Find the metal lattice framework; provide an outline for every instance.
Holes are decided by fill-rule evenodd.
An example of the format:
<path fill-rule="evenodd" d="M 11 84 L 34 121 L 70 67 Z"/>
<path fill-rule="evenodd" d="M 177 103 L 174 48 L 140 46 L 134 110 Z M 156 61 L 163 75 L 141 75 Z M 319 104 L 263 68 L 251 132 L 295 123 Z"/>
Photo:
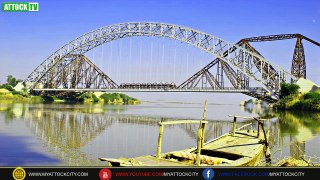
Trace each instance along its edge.
<path fill-rule="evenodd" d="M 304 48 L 302 43 L 302 39 L 298 37 L 296 43 L 293 56 L 291 69 L 291 73 L 297 77 L 301 77 L 306 78 L 306 64 L 305 59 Z"/>
<path fill-rule="evenodd" d="M 96 66 L 86 57 L 83 55 L 72 55 L 65 57 L 54 66 L 50 70 L 46 75 L 44 79 L 41 84 L 39 82 L 38 86 L 44 86 L 42 88 L 58 88 L 58 87 L 70 89 L 71 88 L 75 89 L 92 88 L 116 88 L 119 86 L 110 78 Z"/>
<path fill-rule="evenodd" d="M 188 79 L 180 85 L 179 84 L 178 88 L 193 88 L 197 86 L 200 82 L 202 82 L 202 86 L 204 85 L 203 82 L 208 82 L 212 88 L 217 88 L 222 89 L 223 87 L 223 81 L 218 79 L 220 76 L 214 76 L 209 70 L 214 66 L 216 65 L 219 67 L 220 60 L 219 59 L 215 59 L 215 60 L 211 62 L 203 68 Z M 218 68 L 218 70 L 221 69 L 222 71 L 222 68 Z M 219 77 L 217 78 L 215 77 Z"/>
<path fill-rule="evenodd" d="M 228 64 L 218 58 L 208 64 L 188 79 L 180 85 L 179 84 L 178 88 L 185 88 L 190 89 L 194 88 L 200 84 L 201 88 L 207 88 L 207 83 L 213 90 L 218 89 L 225 89 L 223 75 L 225 74 L 232 85 L 233 85 L 234 89 L 239 89 L 246 90 L 241 92 L 242 93 L 255 98 L 269 102 L 276 102 L 278 98 L 268 95 L 266 90 L 260 88 L 254 87 L 256 88 L 249 87 L 249 80 L 243 73 L 234 71 Z M 213 68 L 216 65 L 216 71 L 215 75 L 212 74 Z"/>
<path fill-rule="evenodd" d="M 245 82 L 249 78 L 254 81 L 272 94 L 279 92 L 281 82 L 286 81 L 291 78 L 296 79 L 296 78 L 278 66 L 271 63 L 260 55 L 245 48 L 238 44 L 233 44 L 212 35 L 186 27 L 163 23 L 145 22 L 130 22 L 126 23 L 116 24 L 97 29 L 81 36 L 66 44 L 51 55 L 36 68 L 27 78 L 24 82 L 30 89 L 34 89 L 39 84 L 43 84 L 50 81 L 52 77 L 50 74 L 55 68 L 59 68 L 63 60 L 71 54 L 79 55 L 85 53 L 98 46 L 108 42 L 123 38 L 135 36 L 153 36 L 169 38 L 190 44 L 213 55 L 221 60 L 224 67 L 232 68 L 236 75 L 230 75 Z"/>
<path fill-rule="evenodd" d="M 241 40 L 241 43 L 247 45 L 245 46 L 251 46 L 249 47 L 255 51 L 255 52 L 259 54 L 251 45 L 249 45 L 249 42 L 254 42 L 273 41 L 291 39 L 297 38 L 296 43 L 293 55 L 291 70 L 291 74 L 297 78 L 301 78 L 301 77 L 306 79 L 306 66 L 304 50 L 302 41 L 303 39 L 315 45 L 320 46 L 320 43 L 317 42 L 307 37 L 300 34 L 280 34 L 278 35 L 274 35 L 262 36 L 247 38 Z M 294 79 L 291 80 L 294 81 Z"/>

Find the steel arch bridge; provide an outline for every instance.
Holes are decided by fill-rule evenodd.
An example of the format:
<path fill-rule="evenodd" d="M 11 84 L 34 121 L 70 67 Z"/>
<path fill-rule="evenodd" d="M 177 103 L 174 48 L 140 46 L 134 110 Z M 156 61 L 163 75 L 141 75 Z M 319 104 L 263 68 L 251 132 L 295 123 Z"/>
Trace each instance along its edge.
<path fill-rule="evenodd" d="M 267 60 L 255 51 L 239 43 L 235 44 L 228 42 L 213 35 L 190 28 L 171 24 L 151 22 L 129 22 L 106 26 L 87 33 L 73 40 L 66 44 L 51 55 L 45 60 L 24 80 L 24 84 L 31 90 L 37 90 L 41 91 L 48 90 L 68 90 L 72 91 L 81 90 L 128 91 L 132 91 L 144 89 L 144 91 L 163 91 L 214 92 L 240 92 L 260 99 L 264 99 L 270 101 L 277 101 L 281 83 L 290 80 L 296 81 L 297 77 L 294 76 L 280 67 Z M 152 36 L 168 38 L 187 43 L 213 55 L 214 60 L 180 85 L 169 86 L 165 84 L 147 84 L 143 85 L 131 84 L 117 85 L 112 79 L 105 74 L 88 59 L 83 54 L 100 45 L 119 39 L 135 36 Z M 209 69 L 216 65 L 221 70 L 220 74 L 225 73 L 233 86 L 231 89 L 223 87 L 223 81 L 218 77 L 213 75 Z M 204 81 L 210 85 L 210 88 L 196 87 L 199 83 Z M 260 89 L 250 87 L 249 82 L 250 80 L 259 85 Z M 79 86 L 80 81 L 82 85 Z"/>

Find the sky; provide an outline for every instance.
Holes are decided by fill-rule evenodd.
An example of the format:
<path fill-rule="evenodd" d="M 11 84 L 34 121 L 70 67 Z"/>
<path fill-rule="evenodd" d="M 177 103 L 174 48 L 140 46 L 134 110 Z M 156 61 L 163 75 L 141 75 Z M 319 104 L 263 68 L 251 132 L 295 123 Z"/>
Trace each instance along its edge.
<path fill-rule="evenodd" d="M 4 83 L 7 75 L 11 74 L 20 79 L 24 79 L 42 62 L 54 52 L 68 42 L 85 33 L 101 27 L 117 23 L 139 21 L 162 22 L 184 26 L 203 31 L 234 43 L 243 38 L 256 36 L 276 34 L 300 33 L 320 43 L 320 1 L 316 0 L 231 0 L 128 0 L 97 0 L 77 1 L 65 0 L 45 1 L 39 0 L 39 12 L 18 12 L 14 13 L 0 12 L 0 83 Z M 295 40 L 288 40 L 274 42 L 252 43 L 267 59 L 289 71 L 291 67 L 291 62 Z M 307 69 L 307 78 L 312 80 L 320 85 L 320 74 L 318 70 L 320 66 L 320 48 L 304 41 Z"/>

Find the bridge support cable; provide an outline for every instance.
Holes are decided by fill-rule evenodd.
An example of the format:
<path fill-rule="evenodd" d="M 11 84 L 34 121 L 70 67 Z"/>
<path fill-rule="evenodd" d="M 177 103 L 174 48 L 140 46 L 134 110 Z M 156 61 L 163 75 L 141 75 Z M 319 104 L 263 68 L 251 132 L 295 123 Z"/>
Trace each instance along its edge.
<path fill-rule="evenodd" d="M 221 60 L 220 58 L 222 67 L 221 71 L 227 71 L 225 72 L 232 85 L 236 88 L 242 88 L 244 89 L 249 88 L 249 78 L 241 71 L 237 70 L 237 72 L 236 72 L 232 69 L 228 63 L 223 62 L 222 58 Z M 265 73 L 261 73 L 261 64 L 259 58 L 254 58 L 253 61 L 255 66 L 260 73 L 264 75 L 263 78 L 267 79 L 269 77 L 270 79 L 268 85 L 276 87 L 277 83 L 273 83 L 278 81 L 280 80 L 273 78 L 278 76 L 272 67 L 267 66 L 263 66 L 263 69 L 265 69 Z M 256 53 L 262 57 L 264 57 L 248 43 L 244 41 L 238 41 L 237 45 L 246 49 L 250 51 L 251 52 Z M 250 69 L 249 64 L 249 57 L 243 57 L 242 52 L 237 63 L 238 65 L 242 66 L 246 64 L 246 69 L 249 73 Z M 229 49 L 223 53 L 223 57 L 227 57 L 229 53 L 231 53 L 238 49 L 234 47 L 230 49 Z M 247 63 L 244 63 L 244 61 L 247 61 Z M 223 73 L 220 74 L 223 76 Z M 223 83 L 223 81 L 220 82 Z"/>
<path fill-rule="evenodd" d="M 151 40 L 150 55 L 150 63 L 149 74 L 149 78 L 148 82 L 151 82 L 152 80 L 152 74 L 154 73 L 156 76 L 156 72 L 154 71 L 153 70 L 153 41 Z"/>
<path fill-rule="evenodd" d="M 120 70 L 120 66 L 122 61 L 123 63 L 122 54 L 122 43 L 123 45 L 122 39 L 120 39 L 119 44 L 119 60 L 117 62 L 117 80 L 121 82 L 122 80 L 122 72 Z"/>
<path fill-rule="evenodd" d="M 201 73 L 203 76 L 201 77 L 211 77 L 206 71 L 207 71 L 211 68 L 216 64 L 217 64 L 217 69 L 216 76 L 213 81 L 212 77 L 210 82 L 214 81 L 218 88 L 224 88 L 223 72 L 225 72 L 227 76 L 227 77 L 235 89 L 244 89 L 249 88 L 249 79 L 240 71 L 235 72 L 230 66 L 229 64 L 225 63 L 220 59 L 218 58 L 213 61 L 200 70 L 187 80 L 181 84 L 178 88 L 185 87 L 187 87 L 187 83 L 192 83 L 188 85 L 192 87 L 193 86 L 194 86 L 195 79 L 199 77 Z M 244 64 L 243 61 L 245 61 L 245 58 L 241 57 L 242 58 L 239 58 L 238 64 Z M 244 44 L 240 42 L 236 43 L 242 46 Z M 223 52 L 224 56 L 227 56 L 227 52 Z M 236 49 L 232 49 L 233 52 Z"/>
<path fill-rule="evenodd" d="M 144 58 L 144 62 L 146 66 L 145 69 L 145 82 L 148 82 L 149 71 L 148 67 L 149 69 L 148 65 L 149 67 L 148 63 L 149 61 L 145 59 L 147 58 Z M 147 49 L 147 48 L 146 47 L 146 49 Z"/>
<path fill-rule="evenodd" d="M 112 74 L 112 69 L 111 64 L 113 61 L 112 62 L 113 58 L 113 42 L 110 42 L 110 61 L 108 66 L 109 70 L 108 74 L 109 73 Z"/>
<path fill-rule="evenodd" d="M 187 58 L 186 57 L 187 60 L 187 64 L 186 62 L 187 67 L 186 70 L 186 74 L 188 74 L 189 70 L 189 50 L 190 48 L 188 43 L 187 48 L 187 54 L 186 52 Z"/>
<path fill-rule="evenodd" d="M 104 65 L 104 44 L 103 44 L 101 49 L 102 51 L 101 52 L 100 63 L 100 67 L 104 67 L 103 63 Z M 106 63 L 108 64 L 107 61 Z M 107 70 L 106 67 L 105 69 Z M 106 73 L 107 73 L 107 72 L 106 71 Z"/>
<path fill-rule="evenodd" d="M 174 59 L 173 74 L 173 82 L 176 82 L 176 76 L 175 72 L 176 66 L 177 50 L 177 44 L 176 46 L 177 42 L 175 40 L 174 47 Z"/>
<path fill-rule="evenodd" d="M 60 48 L 39 65 L 27 78 L 24 82 L 29 89 L 33 89 L 38 84 L 47 79 L 51 70 L 60 66 L 64 58 L 71 54 L 83 54 L 100 45 L 119 39 L 135 36 L 152 36 L 163 37 L 187 43 L 200 49 L 220 59 L 229 65 L 236 71 L 242 72 L 247 77 L 256 82 L 260 86 L 272 94 L 276 95 L 279 91 L 280 80 L 287 80 L 287 78 L 296 78 L 280 67 L 274 64 L 255 53 L 251 52 L 244 48 L 226 41 L 214 36 L 197 30 L 186 27 L 163 23 L 145 22 L 130 22 L 111 25 L 97 29 L 77 38 Z M 270 66 L 276 71 L 275 75 L 278 80 L 274 85 L 270 85 L 270 81 L 269 76 L 264 76 L 263 67 L 269 67 L 265 69 L 271 69 Z M 253 60 L 258 58 L 261 65 L 261 73 L 257 68 Z M 241 56 L 245 57 L 246 61 L 239 63 L 241 60 Z"/>
<path fill-rule="evenodd" d="M 138 75 L 139 75 L 138 79 L 140 79 L 140 77 L 142 81 L 142 73 L 141 75 L 140 72 L 142 72 L 142 68 L 141 70 L 142 64 L 142 41 L 140 38 L 139 49 L 139 62 Z"/>
<path fill-rule="evenodd" d="M 132 70 L 133 68 L 133 64 L 131 63 L 132 51 L 132 40 L 130 37 L 129 52 L 128 63 L 129 75 L 128 73 L 129 78 L 128 78 L 130 82 L 133 82 L 134 78 L 133 79 L 134 75 L 134 71 Z"/>
<path fill-rule="evenodd" d="M 166 70 L 164 64 L 164 38 L 162 38 L 162 58 L 161 56 L 162 67 L 161 65 L 162 70 L 161 73 L 162 71 L 161 77 L 164 78 L 165 78 L 166 74 L 166 72 L 165 74 Z M 162 82 L 162 81 L 163 80 L 159 81 Z"/>

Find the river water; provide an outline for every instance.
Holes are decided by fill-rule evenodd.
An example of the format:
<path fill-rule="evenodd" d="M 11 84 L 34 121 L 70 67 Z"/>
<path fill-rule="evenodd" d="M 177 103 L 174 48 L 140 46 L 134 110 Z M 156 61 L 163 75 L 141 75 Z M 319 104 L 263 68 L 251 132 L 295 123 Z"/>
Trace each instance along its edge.
<path fill-rule="evenodd" d="M 155 154 L 157 149 L 158 127 L 157 123 L 163 119 L 201 119 L 203 112 L 203 103 L 186 101 L 179 102 L 160 99 L 156 101 L 145 101 L 138 105 L 111 105 L 89 104 L 23 104 L 11 102 L 0 102 L 0 166 L 99 166 L 104 164 L 97 159 L 100 157 L 118 158 L 123 157 L 131 157 Z M 276 162 L 280 159 L 288 156 L 303 157 L 314 162 L 319 160 L 315 157 L 320 157 L 320 113 L 302 112 L 275 112 L 266 107 L 258 105 L 250 105 L 244 108 L 237 103 L 224 102 L 219 104 L 209 102 L 207 109 L 207 118 L 208 122 L 205 139 L 210 140 L 230 131 L 232 127 L 232 114 L 248 116 L 262 116 L 270 118 L 266 123 L 266 127 L 270 132 L 270 141 L 272 161 Z M 198 124 L 185 124 L 166 126 L 164 130 L 162 152 L 166 152 L 196 146 L 196 137 Z M 244 120 L 238 122 L 238 127 L 252 121 Z M 265 165 L 262 158 L 261 166 Z"/>

